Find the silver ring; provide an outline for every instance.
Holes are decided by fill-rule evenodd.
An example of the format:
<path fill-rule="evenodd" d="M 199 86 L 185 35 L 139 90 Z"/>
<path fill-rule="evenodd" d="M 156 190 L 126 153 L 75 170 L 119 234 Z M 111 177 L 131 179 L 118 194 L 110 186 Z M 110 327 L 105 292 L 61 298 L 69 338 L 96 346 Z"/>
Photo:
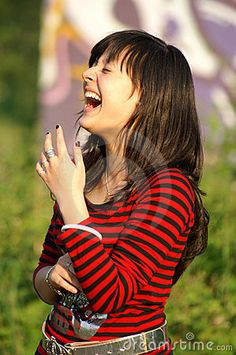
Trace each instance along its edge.
<path fill-rule="evenodd" d="M 45 154 L 47 158 L 48 159 L 49 159 L 55 156 L 56 155 L 54 149 L 55 148 L 52 148 L 48 149 L 45 153 Z"/>
<path fill-rule="evenodd" d="M 37 173 L 41 176 L 44 172 L 45 174 L 45 170 L 43 168 L 42 170 Z"/>
<path fill-rule="evenodd" d="M 40 164 L 43 170 L 46 171 L 46 167 L 48 163 L 49 165 L 49 163 L 46 159 L 45 161 L 41 161 Z"/>

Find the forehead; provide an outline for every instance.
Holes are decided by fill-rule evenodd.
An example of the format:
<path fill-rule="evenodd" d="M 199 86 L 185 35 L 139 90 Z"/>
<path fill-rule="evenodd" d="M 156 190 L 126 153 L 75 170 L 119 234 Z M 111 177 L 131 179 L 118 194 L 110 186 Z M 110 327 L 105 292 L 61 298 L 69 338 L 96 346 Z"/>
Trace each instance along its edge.
<path fill-rule="evenodd" d="M 145 48 L 141 45 L 137 43 L 128 43 L 123 41 L 119 43 L 115 41 L 108 44 L 103 42 L 99 43 L 92 49 L 89 64 L 90 67 L 102 60 L 106 63 L 118 63 L 120 71 L 125 71 L 131 79 L 136 87 L 138 87 L 141 80 L 142 73 L 143 69 L 143 62 L 146 57 L 146 52 Z"/>
<path fill-rule="evenodd" d="M 108 49 L 105 52 L 95 58 L 92 58 L 95 60 L 93 61 L 92 62 L 90 57 L 90 64 L 92 64 L 92 65 L 100 63 L 104 65 L 110 63 L 116 63 L 120 64 L 121 68 L 126 65 L 126 61 L 127 53 L 126 55 L 127 50 L 124 50 L 120 53 L 114 53 Z"/>
<path fill-rule="evenodd" d="M 106 52 L 100 56 L 95 62 L 90 64 L 90 67 L 99 66 L 97 67 L 104 68 L 108 63 L 109 67 L 106 69 L 109 69 L 113 71 L 114 72 L 120 72 L 122 75 L 122 73 L 126 75 L 132 80 L 133 80 L 132 72 L 132 68 L 129 68 L 127 61 L 124 54 L 116 57 L 111 57 L 110 58 L 109 53 Z"/>
<path fill-rule="evenodd" d="M 124 58 L 131 54 L 131 52 L 135 51 L 135 47 L 136 47 L 135 43 L 130 44 L 132 43 L 126 41 L 119 38 L 112 38 L 112 39 L 108 37 L 103 40 L 99 42 L 92 48 L 91 55 L 89 61 L 89 65 L 91 65 L 99 60 L 104 54 L 106 58 L 106 62 L 122 61 Z"/>

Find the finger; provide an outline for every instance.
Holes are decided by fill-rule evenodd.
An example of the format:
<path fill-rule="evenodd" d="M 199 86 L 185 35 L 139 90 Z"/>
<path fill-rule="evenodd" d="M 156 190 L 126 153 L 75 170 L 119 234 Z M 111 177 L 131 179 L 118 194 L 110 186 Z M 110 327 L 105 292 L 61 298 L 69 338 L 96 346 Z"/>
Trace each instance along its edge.
<path fill-rule="evenodd" d="M 61 126 L 59 125 L 57 125 L 56 128 L 56 136 L 57 148 L 58 154 L 59 156 L 64 154 L 67 153 L 67 147 L 65 142 L 63 130 Z"/>
<path fill-rule="evenodd" d="M 36 167 L 36 171 L 41 178 L 43 178 L 44 177 L 46 173 L 45 169 L 43 169 L 43 168 L 40 163 L 41 162 L 37 162 Z"/>
<path fill-rule="evenodd" d="M 59 258 L 57 264 L 58 265 L 57 268 L 58 273 L 67 281 L 79 289 L 80 289 L 80 285 L 75 273 L 71 259 L 68 253 L 66 253 Z"/>
<path fill-rule="evenodd" d="M 49 163 L 44 153 L 42 151 L 40 157 L 41 160 L 40 164 L 43 170 L 44 169 L 46 172 L 47 170 L 47 166 L 48 168 Z"/>
<path fill-rule="evenodd" d="M 79 282 L 76 276 L 72 272 L 68 271 L 67 267 L 63 264 L 61 264 L 62 260 L 60 257 L 59 261 L 60 262 L 56 264 L 55 269 L 56 274 L 60 275 L 62 277 L 67 281 L 71 283 L 76 287 L 80 286 L 79 285 Z"/>
<path fill-rule="evenodd" d="M 53 149 L 52 139 L 52 135 L 51 132 L 47 132 L 45 137 L 45 141 L 44 146 L 45 155 L 49 161 L 50 163 L 50 160 L 55 158 L 56 156 L 56 155 L 48 157 L 50 156 L 47 155 L 47 151 L 48 152 L 52 149 Z"/>
<path fill-rule="evenodd" d="M 63 267 L 62 267 L 63 269 L 63 273 L 62 271 L 61 275 L 66 281 L 70 283 L 78 289 L 80 284 L 79 283 L 79 282 L 75 274 L 74 274 Z"/>
<path fill-rule="evenodd" d="M 79 290 L 70 283 L 68 282 L 63 278 L 61 276 L 59 279 L 58 277 L 57 284 L 56 282 L 57 288 L 62 288 L 72 293 L 77 293 L 78 291 Z"/>
<path fill-rule="evenodd" d="M 66 280 L 67 281 L 71 284 L 78 289 L 79 289 L 80 285 L 80 284 L 76 276 L 76 275 L 69 271 L 68 272 Z"/>
<path fill-rule="evenodd" d="M 60 289 L 61 287 L 72 293 L 76 293 L 78 292 L 78 288 L 71 282 L 70 281 L 69 282 L 70 278 L 67 277 L 68 272 L 61 267 L 61 265 L 56 264 L 54 268 L 52 270 L 49 276 L 49 280 L 55 288 Z"/>
<path fill-rule="evenodd" d="M 81 152 L 80 142 L 78 141 L 76 141 L 74 145 L 74 160 L 76 165 L 78 165 L 81 161 L 82 159 L 83 161 L 82 150 Z"/>

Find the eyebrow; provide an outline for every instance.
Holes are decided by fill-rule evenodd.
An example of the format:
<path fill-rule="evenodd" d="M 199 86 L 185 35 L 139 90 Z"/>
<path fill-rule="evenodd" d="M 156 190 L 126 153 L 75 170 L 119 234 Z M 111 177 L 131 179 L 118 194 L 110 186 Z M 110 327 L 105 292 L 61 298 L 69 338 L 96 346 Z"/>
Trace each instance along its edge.
<path fill-rule="evenodd" d="M 99 64 L 100 61 L 102 63 L 100 64 L 106 65 L 108 63 L 107 59 L 105 60 L 106 59 L 102 59 L 102 56 L 98 58 L 97 59 L 93 64 L 93 66 Z"/>

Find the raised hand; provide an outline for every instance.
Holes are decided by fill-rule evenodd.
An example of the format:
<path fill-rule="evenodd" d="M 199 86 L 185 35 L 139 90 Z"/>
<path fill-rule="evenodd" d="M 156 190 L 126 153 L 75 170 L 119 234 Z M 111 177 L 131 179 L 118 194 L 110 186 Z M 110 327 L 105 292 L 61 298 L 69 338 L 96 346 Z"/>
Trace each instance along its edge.
<path fill-rule="evenodd" d="M 44 152 L 41 153 L 40 160 L 36 166 L 36 170 L 51 191 L 59 202 L 64 199 L 72 199 L 79 195 L 82 196 L 85 184 L 85 170 L 80 146 L 76 145 L 74 147 L 74 163 L 71 159 L 65 143 L 63 131 L 61 126 L 57 126 L 56 133 L 56 139 L 57 155 L 55 152 L 52 142 L 52 136 L 50 132 L 47 132 L 44 145 Z"/>
<path fill-rule="evenodd" d="M 51 133 L 47 132 L 44 145 L 44 152 L 41 153 L 40 160 L 36 165 L 36 170 L 44 182 L 55 197 L 58 203 L 64 218 L 64 223 L 76 223 L 88 217 L 88 212 L 84 201 L 85 169 L 81 150 L 79 144 L 74 144 L 74 161 L 72 161 L 67 149 L 64 138 L 63 130 L 61 126 L 57 125 L 56 134 L 56 153 L 53 146 Z"/>

